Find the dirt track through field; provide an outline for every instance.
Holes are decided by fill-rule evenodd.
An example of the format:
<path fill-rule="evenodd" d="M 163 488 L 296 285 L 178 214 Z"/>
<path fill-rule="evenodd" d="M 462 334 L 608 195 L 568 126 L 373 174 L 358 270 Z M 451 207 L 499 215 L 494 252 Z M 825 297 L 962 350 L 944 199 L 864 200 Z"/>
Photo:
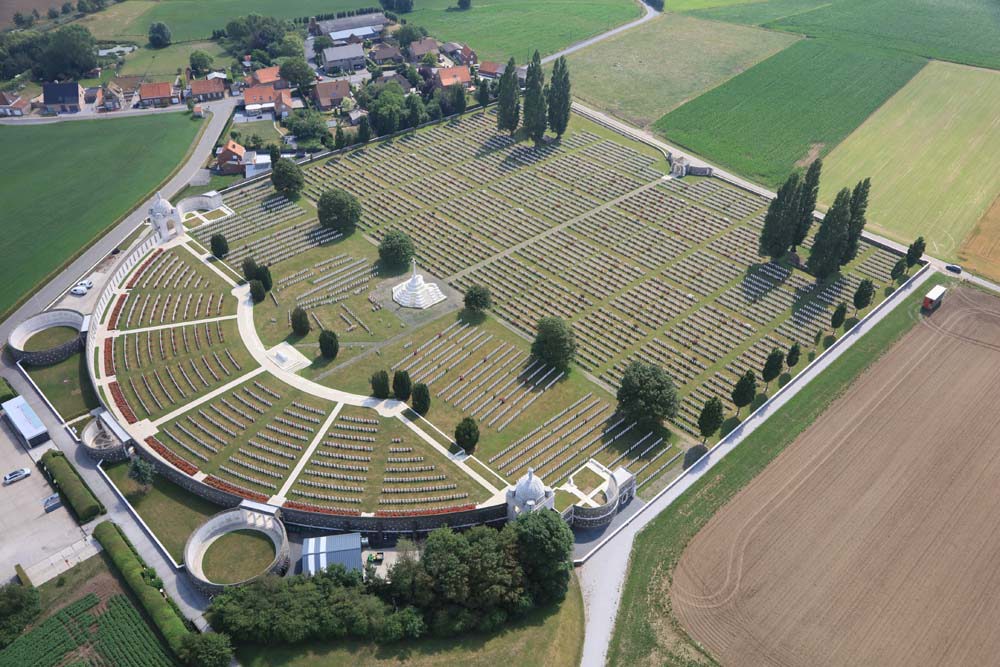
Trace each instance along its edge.
<path fill-rule="evenodd" d="M 950 291 L 940 310 L 917 325 L 814 424 L 709 522 L 686 549 L 675 571 L 671 595 L 675 614 L 687 631 L 724 665 L 1000 665 L 1000 530 L 1000 299 L 964 289 Z"/>

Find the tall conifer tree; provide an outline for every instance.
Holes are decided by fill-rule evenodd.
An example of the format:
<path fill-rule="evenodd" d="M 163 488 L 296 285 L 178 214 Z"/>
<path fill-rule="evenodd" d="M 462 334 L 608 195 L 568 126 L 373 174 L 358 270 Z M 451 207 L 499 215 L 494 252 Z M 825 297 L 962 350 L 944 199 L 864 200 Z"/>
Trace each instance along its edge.
<path fill-rule="evenodd" d="M 794 250 L 797 246 L 801 245 L 807 236 L 813 222 L 813 213 L 816 208 L 822 164 L 821 160 L 817 159 L 809 167 L 799 188 L 797 206 L 797 220 L 791 244 Z"/>
<path fill-rule="evenodd" d="M 841 265 L 845 265 L 855 258 L 859 249 L 863 230 L 866 223 L 866 216 L 870 187 L 870 178 L 866 178 L 857 183 L 852 193 L 850 203 L 850 218 L 848 226 L 848 238 L 843 257 L 840 261 Z"/>
<path fill-rule="evenodd" d="M 517 130 L 520 118 L 520 105 L 516 65 L 512 57 L 508 63 L 499 83 L 497 99 L 497 126 L 499 131 L 508 131 L 512 136 Z"/>
<path fill-rule="evenodd" d="M 848 242 L 848 236 L 851 213 L 850 209 L 851 191 L 845 187 L 838 194 L 833 204 L 827 213 L 822 222 L 811 251 L 807 264 L 809 271 L 820 280 L 824 280 L 838 270 Z"/>
<path fill-rule="evenodd" d="M 547 125 L 546 98 L 544 87 L 544 74 L 542 70 L 540 53 L 536 50 L 528 66 L 526 76 L 526 84 L 524 96 L 524 117 L 523 122 L 525 130 L 529 137 L 537 143 L 543 138 Z"/>
<path fill-rule="evenodd" d="M 564 57 L 560 57 L 556 61 L 553 69 L 548 98 L 548 118 L 549 128 L 560 137 L 565 133 L 569 121 L 571 109 L 571 87 L 568 67 Z"/>

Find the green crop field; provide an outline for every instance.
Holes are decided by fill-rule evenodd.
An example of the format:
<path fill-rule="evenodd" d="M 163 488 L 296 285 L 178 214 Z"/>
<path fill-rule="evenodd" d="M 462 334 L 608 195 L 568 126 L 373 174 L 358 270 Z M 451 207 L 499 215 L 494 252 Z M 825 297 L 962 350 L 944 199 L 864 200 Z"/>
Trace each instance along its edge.
<path fill-rule="evenodd" d="M 408 22 L 424 27 L 435 37 L 444 41 L 456 41 L 468 43 L 479 55 L 480 60 L 505 60 L 513 56 L 519 64 L 527 61 L 535 49 L 544 55 L 556 52 L 574 43 L 595 35 L 640 16 L 641 10 L 634 0 L 551 0 L 541 3 L 524 0 L 473 0 L 472 9 L 457 12 L 455 0 L 419 0 L 415 5 L 414 11 L 406 16 Z"/>
<path fill-rule="evenodd" d="M 4 204 L 6 242 L 0 256 L 0 282 L 6 286 L 0 301 L 0 312 L 7 310 L 55 269 L 71 257 L 163 180 L 183 158 L 203 121 L 194 121 L 185 113 L 111 120 L 77 121 L 43 125 L 0 128 L 0 142 L 7 154 L 4 178 L 0 182 L 0 199 Z"/>
<path fill-rule="evenodd" d="M 672 141 L 742 175 L 772 186 L 783 180 L 789 171 L 827 153 L 918 72 L 926 61 L 916 57 L 870 49 L 858 49 L 817 40 L 803 40 L 666 115 L 655 123 L 656 130 Z"/>
<path fill-rule="evenodd" d="M 1000 131 L 995 110 L 1000 106 L 1000 73 L 946 63 L 932 62 L 828 156 L 824 163 L 821 200 L 829 205 L 839 187 L 850 185 L 867 175 L 872 177 L 871 203 L 868 214 L 877 231 L 906 244 L 920 234 L 928 240 L 928 251 L 941 258 L 954 259 L 960 245 L 1000 191 Z"/>
<path fill-rule="evenodd" d="M 911 53 L 937 59 L 995 68 L 1000 67 L 1000 6 L 993 0 L 883 0 L 879 2 L 868 0 L 841 0 L 812 11 L 791 15 L 773 23 L 771 27 L 848 42 L 867 44 Z"/>
<path fill-rule="evenodd" d="M 572 54 L 568 57 L 572 78 L 573 94 L 587 104 L 603 110 L 634 124 L 647 127 L 664 114 L 716 86 L 793 43 L 796 38 L 777 32 L 699 19 L 678 14 L 669 14 Z M 664 57 L 663 44 L 669 44 L 669 57 Z M 702 48 L 711 43 L 712 49 Z"/>
<path fill-rule="evenodd" d="M 730 2 L 726 0 L 667 0 L 667 7 L 672 11 L 687 12 L 700 17 L 729 22 L 751 25 L 763 25 L 782 18 L 806 12 L 829 4 L 829 0 L 774 0 Z"/>

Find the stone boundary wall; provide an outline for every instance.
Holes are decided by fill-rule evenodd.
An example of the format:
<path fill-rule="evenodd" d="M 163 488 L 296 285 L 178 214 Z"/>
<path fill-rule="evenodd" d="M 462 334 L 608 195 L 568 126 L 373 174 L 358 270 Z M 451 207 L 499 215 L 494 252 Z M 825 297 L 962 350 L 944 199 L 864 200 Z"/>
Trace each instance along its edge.
<path fill-rule="evenodd" d="M 24 320 L 14 328 L 9 337 L 7 346 L 14 360 L 26 366 L 42 366 L 60 363 L 84 348 L 86 333 L 82 331 L 86 319 L 84 315 L 72 309 L 53 309 L 36 314 Z M 32 336 L 47 329 L 61 326 L 70 327 L 80 332 L 77 338 L 46 350 L 34 351 L 27 351 L 23 349 Z"/>
<path fill-rule="evenodd" d="M 587 507 L 574 504 L 571 527 L 576 528 L 588 529 L 605 527 L 611 523 L 618 512 L 620 500 L 620 495 L 617 483 L 613 477 L 609 477 L 608 484 L 605 494 L 608 500 L 605 504 L 598 507 Z"/>
<path fill-rule="evenodd" d="M 223 204 L 222 195 L 216 191 L 212 191 L 186 198 L 182 200 L 175 206 L 183 222 L 183 216 L 188 212 L 200 210 L 212 210 L 218 208 Z"/>
<path fill-rule="evenodd" d="M 95 461 L 104 461 L 110 463 L 115 463 L 127 460 L 129 457 L 126 444 L 119 442 L 118 445 L 104 448 L 93 447 L 89 444 L 99 430 L 100 419 L 95 417 L 85 425 L 80 434 L 79 442 L 88 456 Z"/>

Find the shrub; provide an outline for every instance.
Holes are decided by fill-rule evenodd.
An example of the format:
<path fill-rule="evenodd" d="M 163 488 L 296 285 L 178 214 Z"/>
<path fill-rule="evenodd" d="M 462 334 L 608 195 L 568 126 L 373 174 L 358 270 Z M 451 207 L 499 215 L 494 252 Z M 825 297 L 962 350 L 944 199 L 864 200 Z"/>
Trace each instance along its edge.
<path fill-rule="evenodd" d="M 471 417 L 464 417 L 457 425 L 455 431 L 455 438 L 456 444 L 469 454 L 473 454 L 480 435 L 478 426 L 475 420 Z"/>
<path fill-rule="evenodd" d="M 708 451 L 705 445 L 701 444 L 694 445 L 685 452 L 683 460 L 683 469 L 687 469 L 699 460 Z"/>
<path fill-rule="evenodd" d="M 390 389 L 388 373 L 384 370 L 381 370 L 376 372 L 371 376 L 370 381 L 373 396 L 377 398 L 384 399 L 389 398 L 390 393 Z"/>
<path fill-rule="evenodd" d="M 329 359 L 335 359 L 339 351 L 339 341 L 335 332 L 328 330 L 324 330 L 320 332 L 319 341 L 320 350 L 323 357 Z"/>
<path fill-rule="evenodd" d="M 94 529 L 93 535 L 102 546 L 173 652 L 178 655 L 182 652 L 184 643 L 189 632 L 183 620 L 172 605 L 149 582 L 149 569 L 142 561 L 114 523 L 106 520 Z"/>
<path fill-rule="evenodd" d="M 106 511 L 62 452 L 55 450 L 50 450 L 42 456 L 41 461 L 47 470 L 54 483 L 64 496 L 81 524 L 86 523 Z"/>
<path fill-rule="evenodd" d="M 421 415 L 426 415 L 429 410 L 431 403 L 431 399 L 428 387 L 423 383 L 418 383 L 413 387 L 412 394 L 412 406 L 414 411 Z"/>
<path fill-rule="evenodd" d="M 301 307 L 296 307 L 291 314 L 291 324 L 293 332 L 299 336 L 304 336 L 308 334 L 310 330 L 310 325 L 307 312 Z"/>
<path fill-rule="evenodd" d="M 396 398 L 401 401 L 406 401 L 410 398 L 412 387 L 412 382 L 409 373 L 405 370 L 397 370 L 394 374 L 392 384 L 393 393 Z"/>
<path fill-rule="evenodd" d="M 263 301 L 266 295 L 266 292 L 260 280 L 252 279 L 249 283 L 251 297 L 254 303 L 259 303 Z"/>
<path fill-rule="evenodd" d="M 409 264 L 414 254 L 413 244 L 409 236 L 400 230 L 391 229 L 383 237 L 378 248 L 379 256 L 386 266 L 396 269 L 402 268 Z"/>

